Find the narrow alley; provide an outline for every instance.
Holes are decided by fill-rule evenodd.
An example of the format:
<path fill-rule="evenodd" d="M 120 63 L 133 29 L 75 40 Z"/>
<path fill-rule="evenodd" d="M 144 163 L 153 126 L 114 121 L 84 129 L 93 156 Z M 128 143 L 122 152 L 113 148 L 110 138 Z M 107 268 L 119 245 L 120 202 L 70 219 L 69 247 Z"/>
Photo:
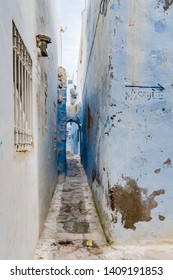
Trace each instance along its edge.
<path fill-rule="evenodd" d="M 54 260 L 108 260 L 143 259 L 173 259 L 173 246 L 169 244 L 159 245 L 159 244 L 144 246 L 141 244 L 138 246 L 117 246 L 108 244 L 105 238 L 96 210 L 90 188 L 88 184 L 84 169 L 80 163 L 80 157 L 69 152 L 68 151 L 67 162 L 67 174 L 66 181 L 62 184 L 58 184 L 56 188 L 42 234 L 36 250 L 35 259 Z"/>
<path fill-rule="evenodd" d="M 0 93 L 1 97 L 0 108 L 1 115 L 0 128 L 0 260 L 173 260 L 173 123 L 173 1 L 163 0 L 140 1 L 136 0 L 73 0 L 69 1 L 59 0 L 0 0 L 0 21 L 1 31 L 0 54 Z"/>
<path fill-rule="evenodd" d="M 67 174 L 66 181 L 62 184 L 57 185 L 48 216 L 46 220 L 45 225 L 36 253 L 36 258 L 39 259 L 93 259 L 99 259 L 99 256 L 102 252 L 102 247 L 106 246 L 106 242 L 94 205 L 90 189 L 87 183 L 87 179 L 78 155 L 73 155 L 69 151 L 67 161 Z"/>

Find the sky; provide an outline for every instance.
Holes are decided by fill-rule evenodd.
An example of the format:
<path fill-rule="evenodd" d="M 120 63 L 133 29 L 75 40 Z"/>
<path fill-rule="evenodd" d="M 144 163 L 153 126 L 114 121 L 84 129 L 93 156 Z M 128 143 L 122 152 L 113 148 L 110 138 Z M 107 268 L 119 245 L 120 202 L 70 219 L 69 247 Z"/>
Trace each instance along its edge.
<path fill-rule="evenodd" d="M 77 66 L 79 51 L 80 44 L 81 24 L 81 13 L 85 6 L 85 0 L 58 0 L 59 14 L 60 25 L 65 29 L 67 27 L 66 31 L 63 33 L 62 31 L 62 66 L 64 67 L 71 78 L 76 74 Z"/>

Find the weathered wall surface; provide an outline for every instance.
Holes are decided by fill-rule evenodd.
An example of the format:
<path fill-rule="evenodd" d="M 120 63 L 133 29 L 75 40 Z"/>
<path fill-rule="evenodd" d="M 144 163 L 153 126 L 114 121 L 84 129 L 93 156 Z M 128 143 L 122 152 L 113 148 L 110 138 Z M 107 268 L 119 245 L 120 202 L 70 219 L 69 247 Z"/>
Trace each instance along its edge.
<path fill-rule="evenodd" d="M 63 182 L 66 176 L 66 99 L 67 89 L 66 72 L 64 68 L 63 67 L 59 67 L 58 74 L 58 87 L 59 85 L 58 91 L 58 95 L 57 102 L 58 106 L 57 115 L 57 122 L 58 132 L 57 139 L 58 159 L 58 182 Z"/>
<path fill-rule="evenodd" d="M 57 8 L 56 1 L 43 0 L 45 1 L 40 0 L 35 2 L 36 20 L 35 32 L 38 34 L 44 34 L 50 37 L 52 42 L 52 43 L 47 46 L 48 57 L 38 57 L 36 64 L 36 73 L 37 95 L 38 117 L 38 182 L 39 190 L 38 194 L 39 198 L 39 216 L 40 232 L 41 232 L 44 220 L 45 220 L 52 196 L 54 190 L 57 183 L 57 146 L 56 148 L 58 130 L 56 121 L 57 115 L 57 86 L 58 56 L 58 48 L 57 44 L 61 46 L 61 42 L 58 41 L 58 33 L 60 29 L 58 21 Z M 38 54 L 38 47 L 37 49 L 37 56 Z"/>
<path fill-rule="evenodd" d="M 0 60 L 1 64 L 0 71 L 0 94 L 1 98 L 0 107 L 1 116 L 0 121 L 0 214 L 0 259 L 27 259 L 33 257 L 38 238 L 45 218 L 53 191 L 57 182 L 57 169 L 56 167 L 57 159 L 54 141 L 56 120 L 57 88 L 57 66 L 58 62 L 57 51 L 57 22 L 56 1 L 41 0 L 37 1 L 32 0 L 28 1 L 23 0 L 5 1 L 0 0 L 0 28 L 1 32 L 0 55 Z M 15 152 L 14 147 L 14 121 L 13 80 L 13 63 L 12 40 L 12 20 L 14 20 L 16 26 L 32 59 L 33 65 L 33 136 L 33 146 L 31 151 L 27 152 Z M 39 57 L 39 50 L 36 46 L 36 35 L 41 34 L 50 36 L 53 42 L 48 47 L 48 58 Z"/>
<path fill-rule="evenodd" d="M 100 1 L 90 1 L 87 8 L 86 37 L 88 63 L 85 78 L 80 86 L 83 90 L 83 130 L 82 161 L 92 188 L 100 217 L 108 239 L 119 244 L 134 244 L 140 240 L 144 242 L 163 242 L 172 240 L 173 228 L 172 222 L 173 216 L 172 205 L 173 191 L 172 184 L 173 178 L 172 165 L 173 155 L 172 140 L 173 136 L 172 113 L 173 100 L 172 95 L 173 90 L 172 83 L 173 59 L 172 39 L 173 7 L 170 2 L 157 0 L 143 1 L 134 0 L 122 1 L 109 0 L 106 8 L 100 12 Z"/>

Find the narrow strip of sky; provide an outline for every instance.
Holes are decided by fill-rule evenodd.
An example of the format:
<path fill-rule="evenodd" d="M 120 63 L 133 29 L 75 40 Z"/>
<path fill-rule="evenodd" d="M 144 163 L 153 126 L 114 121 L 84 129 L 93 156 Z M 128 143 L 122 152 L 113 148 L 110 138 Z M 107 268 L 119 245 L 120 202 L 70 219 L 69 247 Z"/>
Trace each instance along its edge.
<path fill-rule="evenodd" d="M 85 0 L 58 0 L 59 14 L 60 25 L 62 26 L 65 31 L 66 32 L 62 32 L 62 65 L 66 70 L 70 77 L 72 77 L 76 74 L 77 66 L 79 51 L 80 44 L 81 24 L 81 13 L 85 6 Z"/>

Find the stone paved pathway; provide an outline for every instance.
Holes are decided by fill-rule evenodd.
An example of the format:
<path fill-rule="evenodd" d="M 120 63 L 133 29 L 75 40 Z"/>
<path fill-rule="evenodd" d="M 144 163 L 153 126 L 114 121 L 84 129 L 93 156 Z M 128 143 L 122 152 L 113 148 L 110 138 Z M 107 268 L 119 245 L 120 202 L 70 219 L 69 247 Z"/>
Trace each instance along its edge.
<path fill-rule="evenodd" d="M 97 214 L 90 189 L 88 185 L 85 173 L 82 166 L 81 166 L 79 157 L 71 155 L 68 159 L 68 171 L 66 181 L 62 184 L 58 184 L 54 194 L 48 216 L 47 217 L 41 237 L 36 250 L 35 259 L 58 260 L 79 260 L 100 259 L 104 260 L 143 259 L 173 259 L 173 246 L 168 244 L 155 246 L 130 246 L 126 247 L 113 245 L 111 246 L 106 242 Z"/>

